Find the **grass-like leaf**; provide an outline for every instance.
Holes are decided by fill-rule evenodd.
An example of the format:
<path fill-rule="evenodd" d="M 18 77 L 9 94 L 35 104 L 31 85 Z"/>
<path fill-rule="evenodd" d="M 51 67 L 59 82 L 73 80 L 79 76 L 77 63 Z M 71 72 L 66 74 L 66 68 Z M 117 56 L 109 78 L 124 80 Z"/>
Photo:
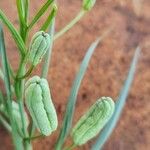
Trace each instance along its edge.
<path fill-rule="evenodd" d="M 51 5 L 54 0 L 47 0 L 47 1 L 37 13 L 31 22 L 28 27 L 28 29 L 31 29 L 33 26 L 40 18 L 46 11 L 50 5 Z"/>
<path fill-rule="evenodd" d="M 138 61 L 139 55 L 141 49 L 138 47 L 135 52 L 134 57 L 132 61 L 128 75 L 123 87 L 120 93 L 118 100 L 116 102 L 115 111 L 111 119 L 104 128 L 97 139 L 96 143 L 93 145 L 91 150 L 98 150 L 102 149 L 103 146 L 108 139 L 110 135 L 115 127 L 118 121 L 124 106 L 129 92 L 129 90 L 131 86 L 134 76 L 136 68 L 136 65 Z"/>
<path fill-rule="evenodd" d="M 54 5 L 52 10 L 47 18 L 45 22 L 42 26 L 40 30 L 42 31 L 46 31 L 48 27 L 52 24 L 53 21 L 55 16 L 56 16 L 57 8 L 57 7 L 58 6 Z"/>
<path fill-rule="evenodd" d="M 26 48 L 24 43 L 21 37 L 13 25 L 8 19 L 2 11 L 1 9 L 0 11 L 0 20 L 7 26 L 11 33 L 13 38 L 14 38 L 15 41 L 19 49 L 22 56 L 24 56 L 26 51 Z"/>
<path fill-rule="evenodd" d="M 101 41 L 109 34 L 112 29 L 111 27 L 109 30 L 104 33 L 101 37 L 94 42 L 92 43 L 87 52 L 80 66 L 80 68 L 77 74 L 72 87 L 68 101 L 64 118 L 62 128 L 60 132 L 60 134 L 56 144 L 56 150 L 60 150 L 67 136 L 72 125 L 72 121 L 74 113 L 75 106 L 77 98 L 77 96 L 81 82 L 83 78 L 89 63 L 91 57 L 95 49 L 99 43 Z"/>
<path fill-rule="evenodd" d="M 16 0 L 16 4 L 18 12 L 18 17 L 19 15 L 20 24 L 21 22 L 23 26 L 23 23 L 25 26 L 26 23 L 24 21 L 24 14 L 25 14 L 23 6 L 23 1 L 21 0 Z"/>
<path fill-rule="evenodd" d="M 10 77 L 8 65 L 6 52 L 4 40 L 3 30 L 1 26 L 0 27 L 0 54 L 2 55 L 0 55 L 2 58 L 1 57 L 2 62 L 2 66 L 4 71 L 4 81 L 6 92 L 7 98 L 6 96 L 7 100 L 7 108 L 10 119 L 10 121 L 12 129 L 12 133 L 13 141 L 14 141 L 16 150 L 18 150 L 22 149 L 22 141 L 20 137 L 18 135 L 15 124 L 13 119 L 12 110 L 12 101 L 11 86 Z"/>

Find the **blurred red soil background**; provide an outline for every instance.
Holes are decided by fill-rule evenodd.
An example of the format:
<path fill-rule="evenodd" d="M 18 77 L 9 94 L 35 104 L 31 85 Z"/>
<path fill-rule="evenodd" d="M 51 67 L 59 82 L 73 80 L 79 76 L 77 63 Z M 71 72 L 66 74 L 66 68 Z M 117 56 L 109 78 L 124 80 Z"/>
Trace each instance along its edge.
<path fill-rule="evenodd" d="M 74 120 L 74 124 L 96 99 L 102 96 L 109 96 L 116 100 L 127 74 L 131 60 L 133 56 L 135 49 L 139 44 L 142 48 L 142 51 L 135 78 L 125 107 L 119 122 L 113 133 L 103 148 L 105 150 L 150 150 L 150 102 L 149 104 L 150 96 L 150 33 L 150 0 L 141 0 L 142 3 L 133 4 L 133 1 L 140 2 L 140 0 L 98 0 L 92 11 L 87 14 L 75 27 L 55 42 L 53 50 L 50 69 L 48 79 L 51 89 L 52 97 L 58 113 L 59 121 L 59 130 L 62 123 L 62 120 L 70 90 L 73 80 L 79 68 L 79 65 L 82 60 L 89 45 L 99 36 L 112 26 L 114 26 L 114 28 L 110 35 L 98 46 L 92 58 L 86 74 L 82 83 L 78 97 Z M 58 0 L 58 7 L 59 9 L 56 21 L 56 31 L 58 31 L 70 21 L 78 12 L 80 10 L 81 0 Z M 7 51 L 10 61 L 16 71 L 18 64 L 18 56 L 14 42 L 11 38 L 10 34 L 5 27 L 5 35 Z M 11 0 L 0 0 L 0 7 L 8 16 L 15 26 L 18 26 L 17 14 L 15 2 Z M 39 150 L 52 150 L 58 135 L 58 130 L 52 136 L 37 140 L 34 143 L 34 149 Z M 12 149 L 12 144 L 9 136 L 2 126 L 0 126 L 0 150 L 8 150 Z M 30 20 L 36 12 L 45 1 L 45 0 L 38 1 L 36 0 L 31 0 Z M 45 18 L 44 16 L 31 33 L 30 37 L 36 32 Z M 93 142 L 89 141 L 85 146 L 76 149 L 89 150 Z M 34 74 L 38 74 L 40 70 L 40 66 L 39 65 Z M 0 87 L 3 89 L 2 81 L 0 81 Z"/>

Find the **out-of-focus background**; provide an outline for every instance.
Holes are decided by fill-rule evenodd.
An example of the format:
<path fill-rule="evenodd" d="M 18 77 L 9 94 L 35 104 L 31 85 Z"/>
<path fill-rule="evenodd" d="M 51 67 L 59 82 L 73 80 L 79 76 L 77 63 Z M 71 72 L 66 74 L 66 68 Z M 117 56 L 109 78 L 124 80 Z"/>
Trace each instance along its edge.
<path fill-rule="evenodd" d="M 150 96 L 150 19 L 150 0 L 97 0 L 95 7 L 71 30 L 55 42 L 52 55 L 51 66 L 48 79 L 51 89 L 52 95 L 59 117 L 59 125 L 61 125 L 63 115 L 72 83 L 79 68 L 79 65 L 82 60 L 89 45 L 99 36 L 112 26 L 114 26 L 114 28 L 110 35 L 99 45 L 94 54 L 91 61 L 79 92 L 74 122 L 74 124 L 96 99 L 102 96 L 110 96 L 115 100 L 116 100 L 127 74 L 131 60 L 133 56 L 135 49 L 139 44 L 142 48 L 142 51 L 135 78 L 134 82 L 132 87 L 125 107 L 120 120 L 109 140 L 105 145 L 103 149 L 106 150 L 150 150 L 150 102 L 149 104 Z M 58 31 L 68 23 L 78 12 L 81 6 L 81 0 L 58 0 L 58 7 L 59 9 L 56 21 L 56 31 Z M 16 27 L 18 26 L 17 13 L 15 3 L 15 1 L 9 0 L 0 0 L 0 7 L 8 16 Z M 10 61 L 16 70 L 17 69 L 18 61 L 17 62 L 18 56 L 14 42 L 10 36 L 7 29 L 5 27 L 5 33 L 6 45 Z M 36 150 L 48 150 L 53 149 L 54 144 L 59 132 L 55 132 L 52 136 L 37 140 L 33 143 Z M 12 149 L 12 144 L 9 136 L 2 126 L 0 126 L 0 150 L 8 150 Z M 30 20 L 36 12 L 45 1 L 32 0 L 30 6 Z M 92 143 L 91 141 L 84 146 L 78 149 L 86 150 L 90 149 Z M 39 28 L 45 17 L 43 17 L 34 29 L 31 35 Z M 40 70 L 40 66 L 39 65 L 35 72 L 37 75 Z M 0 87 L 3 89 L 2 81 L 0 81 Z"/>

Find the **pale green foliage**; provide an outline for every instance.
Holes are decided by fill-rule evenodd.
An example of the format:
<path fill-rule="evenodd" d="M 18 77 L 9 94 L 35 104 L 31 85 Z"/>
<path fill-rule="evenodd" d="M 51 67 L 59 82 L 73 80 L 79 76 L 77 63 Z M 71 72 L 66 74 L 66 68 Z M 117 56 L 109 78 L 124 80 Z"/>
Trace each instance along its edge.
<path fill-rule="evenodd" d="M 113 114 L 115 107 L 115 105 L 113 101 L 110 97 L 103 97 L 96 101 L 96 102 L 80 119 L 75 126 L 72 131 L 71 135 L 75 144 L 76 145 L 80 145 L 84 144 L 89 140 L 95 136 L 96 136 L 109 120 Z"/>
<path fill-rule="evenodd" d="M 48 49 L 50 45 L 50 39 L 51 41 L 50 35 L 42 31 L 40 31 L 36 33 L 33 37 L 31 41 L 31 42 L 29 50 L 29 60 L 33 66 L 35 66 L 39 63 L 40 63 L 41 60 Z"/>
<path fill-rule="evenodd" d="M 58 122 L 57 121 L 57 117 L 56 112 L 54 106 L 52 102 L 49 88 L 47 80 L 39 77 L 38 76 L 34 76 L 27 81 L 25 87 L 25 102 L 27 107 L 34 122 L 37 127 L 43 135 L 49 135 L 55 130 L 56 130 Z"/>

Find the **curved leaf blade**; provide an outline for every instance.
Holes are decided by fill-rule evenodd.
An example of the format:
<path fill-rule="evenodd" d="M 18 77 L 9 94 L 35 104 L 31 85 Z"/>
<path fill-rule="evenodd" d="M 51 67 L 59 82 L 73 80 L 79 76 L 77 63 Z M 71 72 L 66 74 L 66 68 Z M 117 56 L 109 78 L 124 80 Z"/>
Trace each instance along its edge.
<path fill-rule="evenodd" d="M 0 8 L 0 19 L 8 28 L 12 35 L 12 36 L 14 39 L 19 49 L 22 56 L 25 55 L 26 49 L 25 45 L 21 37 L 13 25 L 8 19 L 2 11 Z"/>
<path fill-rule="evenodd" d="M 110 135 L 113 131 L 118 121 L 124 106 L 127 99 L 127 98 L 129 91 L 130 88 L 133 80 L 136 69 L 137 61 L 138 63 L 139 54 L 141 50 L 138 46 L 137 48 L 134 55 L 133 59 L 131 63 L 128 75 L 123 87 L 120 93 L 118 100 L 116 101 L 115 110 L 115 111 L 111 119 L 104 128 L 97 139 L 97 140 L 93 146 L 92 146 L 91 150 L 98 150 L 102 149 L 103 146 L 109 137 Z"/>
<path fill-rule="evenodd" d="M 6 91 L 7 105 L 7 109 L 9 114 L 11 126 L 12 128 L 12 137 L 13 141 L 15 144 L 15 146 L 16 150 L 18 150 L 22 149 L 22 140 L 20 136 L 19 136 L 17 132 L 15 123 L 14 122 L 12 110 L 12 99 L 11 86 L 10 77 L 8 65 L 7 56 L 5 46 L 4 37 L 3 30 L 0 24 L 0 50 L 2 65 L 4 72 L 4 82 Z"/>
<path fill-rule="evenodd" d="M 69 131 L 72 124 L 72 120 L 74 112 L 77 96 L 81 82 L 83 78 L 89 63 L 91 57 L 100 40 L 99 39 L 97 40 L 93 43 L 92 43 L 87 52 L 82 62 L 79 70 L 73 84 L 70 95 L 69 97 L 67 106 L 65 116 L 63 122 L 62 128 L 59 136 L 58 141 L 56 145 L 56 150 L 60 150 Z"/>
<path fill-rule="evenodd" d="M 113 28 L 112 27 L 107 30 L 107 31 L 103 33 L 103 35 L 94 42 L 91 45 L 87 51 L 81 64 L 79 70 L 73 83 L 72 90 L 71 88 L 70 96 L 69 96 L 66 110 L 64 118 L 62 127 L 57 141 L 56 146 L 55 145 L 56 150 L 60 150 L 66 138 L 69 133 L 69 131 L 72 125 L 72 121 L 74 113 L 76 101 L 77 100 L 77 96 L 80 86 L 81 82 L 83 78 L 89 63 L 91 57 L 94 51 L 100 42 L 111 32 Z"/>

